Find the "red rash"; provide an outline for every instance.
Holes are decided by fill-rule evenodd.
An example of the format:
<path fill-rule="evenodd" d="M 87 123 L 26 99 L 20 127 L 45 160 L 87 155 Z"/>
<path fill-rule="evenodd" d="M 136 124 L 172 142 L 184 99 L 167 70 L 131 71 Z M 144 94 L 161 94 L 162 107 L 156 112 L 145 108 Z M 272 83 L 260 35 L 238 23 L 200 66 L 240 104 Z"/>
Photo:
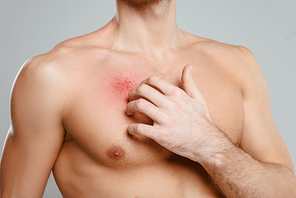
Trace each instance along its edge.
<path fill-rule="evenodd" d="M 128 92 L 132 89 L 138 85 L 130 79 L 132 78 L 119 76 L 117 77 L 115 77 L 112 83 L 113 92 L 116 97 L 121 98 L 127 98 L 128 96 Z"/>

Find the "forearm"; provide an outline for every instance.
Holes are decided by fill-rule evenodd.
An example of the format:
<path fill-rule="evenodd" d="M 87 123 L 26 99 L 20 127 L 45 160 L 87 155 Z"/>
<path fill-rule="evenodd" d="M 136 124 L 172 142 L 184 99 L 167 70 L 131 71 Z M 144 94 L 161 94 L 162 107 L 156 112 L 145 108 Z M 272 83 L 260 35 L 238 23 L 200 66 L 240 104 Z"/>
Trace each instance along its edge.
<path fill-rule="evenodd" d="M 202 164 L 227 197 L 259 197 L 289 197 L 296 196 L 296 182 L 294 173 L 286 167 L 281 165 L 265 163 L 259 162 L 243 151 L 235 146 L 226 138 L 218 140 L 220 143 L 216 151 L 211 155 L 213 156 L 211 162 Z"/>

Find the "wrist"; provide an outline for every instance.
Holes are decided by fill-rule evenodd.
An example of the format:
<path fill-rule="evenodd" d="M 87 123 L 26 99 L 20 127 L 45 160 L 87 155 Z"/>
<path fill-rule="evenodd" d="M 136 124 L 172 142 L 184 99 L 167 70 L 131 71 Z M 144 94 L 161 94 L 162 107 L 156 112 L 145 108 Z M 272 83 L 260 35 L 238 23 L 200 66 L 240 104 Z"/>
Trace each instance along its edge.
<path fill-rule="evenodd" d="M 217 129 L 218 130 L 211 140 L 209 140 L 207 144 L 205 146 L 204 150 L 195 156 L 199 155 L 197 158 L 199 163 L 204 167 L 207 169 L 207 167 L 212 168 L 210 169 L 222 168 L 229 160 L 230 155 L 228 154 L 235 152 L 235 149 L 237 149 L 230 140 L 226 137 L 224 133 Z"/>

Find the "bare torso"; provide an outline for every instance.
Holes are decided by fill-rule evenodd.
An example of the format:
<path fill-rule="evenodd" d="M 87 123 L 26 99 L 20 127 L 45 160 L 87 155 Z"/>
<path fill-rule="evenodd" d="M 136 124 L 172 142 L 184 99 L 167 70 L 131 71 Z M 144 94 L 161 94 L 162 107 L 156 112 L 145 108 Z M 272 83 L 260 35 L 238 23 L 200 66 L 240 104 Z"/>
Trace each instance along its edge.
<path fill-rule="evenodd" d="M 8 132 L 0 163 L 0 197 L 42 197 L 51 170 L 64 198 L 136 198 L 153 197 L 157 198 L 236 197 L 289 197 L 295 193 L 296 185 L 292 160 L 288 150 L 272 118 L 267 86 L 261 69 L 253 54 L 247 48 L 229 45 L 191 35 L 178 28 L 176 20 L 176 0 L 146 1 L 138 0 L 116 0 L 116 15 L 107 25 L 92 33 L 62 42 L 47 53 L 33 57 L 23 65 L 14 83 L 11 95 L 11 126 Z"/>
<path fill-rule="evenodd" d="M 151 75 L 155 74 L 178 86 L 180 85 L 181 71 L 186 64 L 193 64 L 193 75 L 200 90 L 206 100 L 212 118 L 219 129 L 226 133 L 234 144 L 239 146 L 244 120 L 243 100 L 238 76 L 231 61 L 219 57 L 219 63 L 212 55 L 216 45 L 223 45 L 212 41 L 196 38 L 196 42 L 181 50 L 172 51 L 168 54 L 165 62 L 159 62 L 155 59 L 149 58 L 140 54 L 119 52 L 104 47 L 87 45 L 85 41 L 91 41 L 92 35 L 88 35 L 68 42 L 50 53 L 56 54 L 67 76 L 65 76 L 69 89 L 67 93 L 68 105 L 63 121 L 66 132 L 65 140 L 53 170 L 54 176 L 61 192 L 64 197 L 181 197 L 219 197 L 223 196 L 201 165 L 197 163 L 174 154 L 160 146 L 150 139 L 132 136 L 127 133 L 127 128 L 130 123 L 137 122 L 151 123 L 150 119 L 141 115 L 130 117 L 126 116 L 127 95 L 129 90 Z M 209 50 L 204 48 L 209 45 Z M 171 68 L 166 70 L 162 68 Z"/>

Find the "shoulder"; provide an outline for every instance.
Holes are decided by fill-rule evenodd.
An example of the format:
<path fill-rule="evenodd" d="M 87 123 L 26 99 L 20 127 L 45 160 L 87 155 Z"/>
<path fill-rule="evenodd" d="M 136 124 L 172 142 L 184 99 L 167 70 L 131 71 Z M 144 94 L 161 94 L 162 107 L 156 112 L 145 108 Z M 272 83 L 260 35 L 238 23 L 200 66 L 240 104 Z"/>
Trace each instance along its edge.
<path fill-rule="evenodd" d="M 256 62 L 256 59 L 252 52 L 247 48 L 243 46 L 235 45 L 219 42 L 214 40 L 196 36 L 192 35 L 188 35 L 189 39 L 188 38 L 191 47 L 195 52 L 201 54 L 203 57 L 208 58 L 221 64 L 230 63 L 240 63 L 236 65 L 239 66 L 246 66 L 246 64 L 252 63 Z"/>
<path fill-rule="evenodd" d="M 64 104 L 66 100 L 65 94 L 67 91 L 67 75 L 63 69 L 63 68 L 59 66 L 58 61 L 55 61 L 51 54 L 43 54 L 31 58 L 23 65 L 18 74 L 14 83 L 11 95 L 11 102 L 12 116 L 16 114 L 12 114 L 17 111 L 18 115 L 22 110 L 28 112 L 32 111 L 36 108 L 43 109 L 54 107 L 60 112 L 62 111 Z M 26 109 L 30 109 L 29 111 Z"/>
<path fill-rule="evenodd" d="M 254 84 L 259 83 L 264 85 L 265 80 L 263 74 L 256 58 L 252 52 L 247 48 L 243 46 L 240 46 L 223 43 L 216 41 L 208 39 L 201 39 L 192 46 L 197 53 L 201 54 L 202 58 L 214 64 L 215 68 L 226 73 L 237 83 L 241 90 L 243 95 L 250 86 L 250 81 Z"/>
<path fill-rule="evenodd" d="M 32 83 L 44 83 L 50 81 L 51 83 L 58 84 L 57 79 L 60 78 L 64 75 L 62 67 L 59 64 L 58 60 L 55 60 L 55 55 L 54 55 L 50 52 L 48 52 L 48 53 L 35 56 L 26 61 L 22 67 L 21 68 L 17 76 L 14 87 L 15 86 L 19 86 L 18 87 Z"/>
<path fill-rule="evenodd" d="M 85 65 L 91 60 L 101 61 L 105 57 L 107 49 L 100 45 L 100 41 L 97 43 L 93 42 L 97 40 L 104 40 L 99 38 L 100 34 L 95 32 L 63 41 L 58 44 L 52 49 L 49 52 L 35 56 L 26 61 L 20 70 L 20 71 L 15 82 L 17 87 L 24 83 L 16 83 L 19 81 L 50 81 L 52 84 L 61 85 L 65 84 L 67 82 L 67 78 L 69 78 L 82 67 L 86 70 Z M 94 37 L 98 37 L 99 39 L 94 40 Z"/>
<path fill-rule="evenodd" d="M 26 61 L 20 70 L 18 75 L 18 79 L 28 76 L 32 77 L 53 78 L 65 78 L 70 75 L 73 70 L 77 65 L 82 66 L 78 63 L 84 63 L 85 59 L 89 60 L 90 56 L 95 55 L 97 60 L 99 59 L 103 59 L 106 51 L 103 47 L 93 45 L 89 37 L 92 37 L 89 35 L 84 35 L 78 37 L 72 38 L 61 42 L 52 48 L 49 52 L 35 56 Z"/>
<path fill-rule="evenodd" d="M 201 39 L 203 40 L 196 42 L 193 47 L 204 55 L 202 56 L 206 56 L 207 58 L 211 58 L 211 60 L 215 61 L 224 65 L 227 63 L 232 64 L 236 63 L 237 67 L 241 67 L 241 69 L 242 69 L 248 65 L 251 64 L 257 63 L 256 59 L 252 52 L 247 48 L 243 46 L 233 45 L 220 42 L 214 40 L 206 39 Z"/>

